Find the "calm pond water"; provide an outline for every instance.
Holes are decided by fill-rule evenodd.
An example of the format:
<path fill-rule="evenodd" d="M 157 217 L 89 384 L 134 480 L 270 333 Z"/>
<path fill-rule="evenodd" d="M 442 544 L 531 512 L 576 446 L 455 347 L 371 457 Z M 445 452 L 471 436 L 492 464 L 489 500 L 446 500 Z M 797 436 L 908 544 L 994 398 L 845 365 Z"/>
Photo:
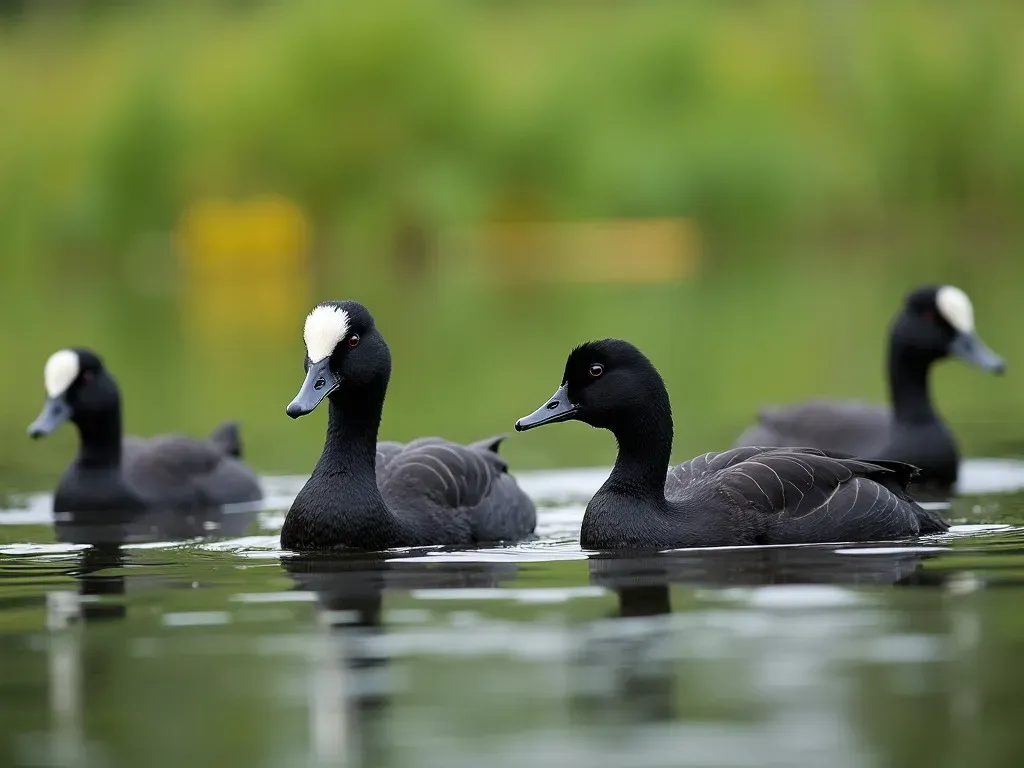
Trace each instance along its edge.
<path fill-rule="evenodd" d="M 278 549 L 278 529 L 303 477 L 266 477 L 267 508 L 248 514 L 246 536 L 101 548 L 54 543 L 48 495 L 15 499 L 0 515 L 0 765 L 77 766 L 571 766 L 1018 766 L 1024 742 L 1024 589 L 1024 465 L 1011 461 L 969 461 L 959 497 L 946 512 L 957 525 L 948 535 L 903 544 L 733 548 L 612 556 L 580 551 L 577 541 L 582 508 L 608 471 L 600 469 L 523 474 L 521 480 L 542 506 L 537 540 L 510 547 L 458 552 L 436 548 L 315 558 L 286 555 Z"/>

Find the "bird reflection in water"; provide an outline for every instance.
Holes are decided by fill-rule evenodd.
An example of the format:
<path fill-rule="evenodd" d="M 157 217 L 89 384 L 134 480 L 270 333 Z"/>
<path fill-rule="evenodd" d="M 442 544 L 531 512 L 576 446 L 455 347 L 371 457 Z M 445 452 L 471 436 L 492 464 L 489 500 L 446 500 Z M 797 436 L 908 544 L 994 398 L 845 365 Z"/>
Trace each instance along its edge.
<path fill-rule="evenodd" d="M 829 546 L 687 550 L 658 553 L 643 552 L 599 553 L 589 558 L 590 582 L 616 593 L 618 603 L 610 622 L 596 622 L 588 627 L 573 668 L 572 717 L 582 724 L 602 726 L 675 721 L 680 719 L 678 687 L 686 684 L 681 673 L 683 666 L 676 648 L 678 628 L 671 621 L 674 585 L 683 595 L 694 588 L 756 587 L 778 585 L 822 585 L 839 586 L 871 584 L 901 586 L 934 584 L 937 579 L 922 569 L 922 562 L 938 553 L 926 548 L 904 548 L 858 545 L 856 554 L 844 554 L 843 547 Z"/>
<path fill-rule="evenodd" d="M 383 610 L 386 591 L 405 592 L 416 589 L 492 588 L 515 579 L 519 569 L 516 563 L 428 563 L 414 557 L 418 554 L 391 552 L 347 552 L 342 554 L 294 556 L 282 559 L 282 566 L 294 580 L 298 589 L 315 593 L 324 630 L 310 656 L 309 698 L 311 754 L 321 764 L 385 765 L 392 763 L 389 734 L 390 704 L 397 685 L 388 669 L 388 657 L 381 640 L 386 633 Z"/>

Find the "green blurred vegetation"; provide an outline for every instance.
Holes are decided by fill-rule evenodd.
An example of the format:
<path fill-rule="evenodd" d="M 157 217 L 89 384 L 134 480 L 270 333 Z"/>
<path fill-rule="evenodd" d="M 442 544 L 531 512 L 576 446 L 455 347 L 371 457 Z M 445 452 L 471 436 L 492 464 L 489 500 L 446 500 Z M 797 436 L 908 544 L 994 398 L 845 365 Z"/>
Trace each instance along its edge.
<path fill-rule="evenodd" d="M 77 343 L 103 353 L 125 390 L 127 429 L 139 433 L 209 431 L 221 417 L 240 418 L 249 458 L 263 471 L 306 472 L 321 449 L 322 413 L 293 424 L 282 412 L 301 375 L 301 312 L 274 333 L 248 320 L 263 311 L 242 280 L 222 298 L 236 318 L 230 330 L 188 331 L 184 296 L 190 291 L 171 234 L 189 203 L 212 196 L 242 201 L 266 194 L 286 194 L 307 212 L 313 234 L 307 306 L 326 298 L 357 298 L 371 306 L 396 359 L 382 436 L 404 440 L 428 432 L 466 440 L 505 430 L 555 389 L 568 348 L 596 335 L 627 336 L 650 353 L 669 381 L 677 423 L 676 457 L 726 446 L 761 404 L 827 394 L 883 399 L 885 329 L 906 289 L 926 281 L 956 282 L 973 295 L 982 336 L 1009 360 L 1011 374 L 1002 382 L 952 363 L 936 376 L 936 398 L 969 453 L 1015 451 L 1024 421 L 1024 390 L 1011 382 L 1024 349 L 1017 327 L 1024 161 L 1024 8 L 1014 4 L 665 2 L 543 3 L 296 0 L 290 3 L 34 5 L 0 20 L 0 315 L 6 374 L 0 378 L 0 488 L 49 486 L 70 455 L 75 437 L 68 428 L 43 445 L 30 445 L 23 431 L 42 401 L 41 366 L 53 349 Z M 458 230 L 500 221 L 554 221 L 663 216 L 693 217 L 701 231 L 700 273 L 682 285 L 562 286 L 496 285 L 488 279 L 490 255 L 459 246 Z M 506 451 L 518 467 L 610 462 L 614 441 L 576 424 L 511 439 Z"/>

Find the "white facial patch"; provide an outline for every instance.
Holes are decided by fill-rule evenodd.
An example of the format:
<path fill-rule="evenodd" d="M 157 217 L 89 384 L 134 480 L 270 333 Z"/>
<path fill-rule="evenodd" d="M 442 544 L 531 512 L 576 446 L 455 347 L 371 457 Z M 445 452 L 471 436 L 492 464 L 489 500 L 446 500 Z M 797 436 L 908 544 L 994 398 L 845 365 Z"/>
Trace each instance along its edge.
<path fill-rule="evenodd" d="M 974 326 L 973 306 L 967 294 L 955 286 L 943 286 L 936 292 L 936 303 L 938 310 L 954 329 L 963 333 L 973 332 Z"/>
<path fill-rule="evenodd" d="M 57 397 L 64 394 L 80 374 L 80 364 L 78 356 L 75 352 L 65 349 L 53 353 L 47 361 L 44 368 L 44 386 L 49 397 Z"/>
<path fill-rule="evenodd" d="M 304 339 L 309 359 L 313 364 L 317 363 L 330 356 L 338 344 L 349 335 L 349 317 L 347 312 L 340 308 L 329 305 L 321 305 L 314 308 L 306 318 L 304 330 Z"/>

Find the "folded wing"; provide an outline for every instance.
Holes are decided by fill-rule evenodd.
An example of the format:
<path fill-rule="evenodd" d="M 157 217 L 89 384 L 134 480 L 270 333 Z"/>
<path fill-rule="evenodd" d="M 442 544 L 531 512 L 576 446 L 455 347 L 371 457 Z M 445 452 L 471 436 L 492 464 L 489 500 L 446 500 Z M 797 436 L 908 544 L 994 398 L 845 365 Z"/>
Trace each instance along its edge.
<path fill-rule="evenodd" d="M 216 444 L 181 436 L 169 435 L 145 440 L 130 438 L 124 442 L 124 475 L 126 483 L 141 497 L 150 503 L 196 508 L 259 500 L 262 495 L 258 484 L 251 471 Z"/>
<path fill-rule="evenodd" d="M 419 439 L 404 445 L 396 443 L 379 443 L 377 449 L 377 481 L 383 497 L 397 514 L 424 515 L 438 518 L 437 523 L 450 528 L 454 518 L 467 528 L 471 539 L 477 541 L 493 541 L 520 537 L 534 529 L 536 509 L 508 473 L 506 461 L 496 453 L 500 437 L 466 446 L 435 437 Z"/>
<path fill-rule="evenodd" d="M 822 540 L 822 530 L 833 540 L 879 538 L 896 534 L 914 535 L 945 531 L 949 527 L 940 516 L 919 506 L 907 493 L 907 486 L 917 473 L 916 468 L 898 462 L 866 461 L 852 457 L 809 448 L 770 448 L 742 447 L 719 453 L 706 454 L 671 469 L 666 484 L 666 496 L 683 497 L 698 490 L 705 493 L 712 489 L 725 496 L 735 507 L 761 517 L 764 524 L 762 537 L 765 543 L 780 541 Z"/>

